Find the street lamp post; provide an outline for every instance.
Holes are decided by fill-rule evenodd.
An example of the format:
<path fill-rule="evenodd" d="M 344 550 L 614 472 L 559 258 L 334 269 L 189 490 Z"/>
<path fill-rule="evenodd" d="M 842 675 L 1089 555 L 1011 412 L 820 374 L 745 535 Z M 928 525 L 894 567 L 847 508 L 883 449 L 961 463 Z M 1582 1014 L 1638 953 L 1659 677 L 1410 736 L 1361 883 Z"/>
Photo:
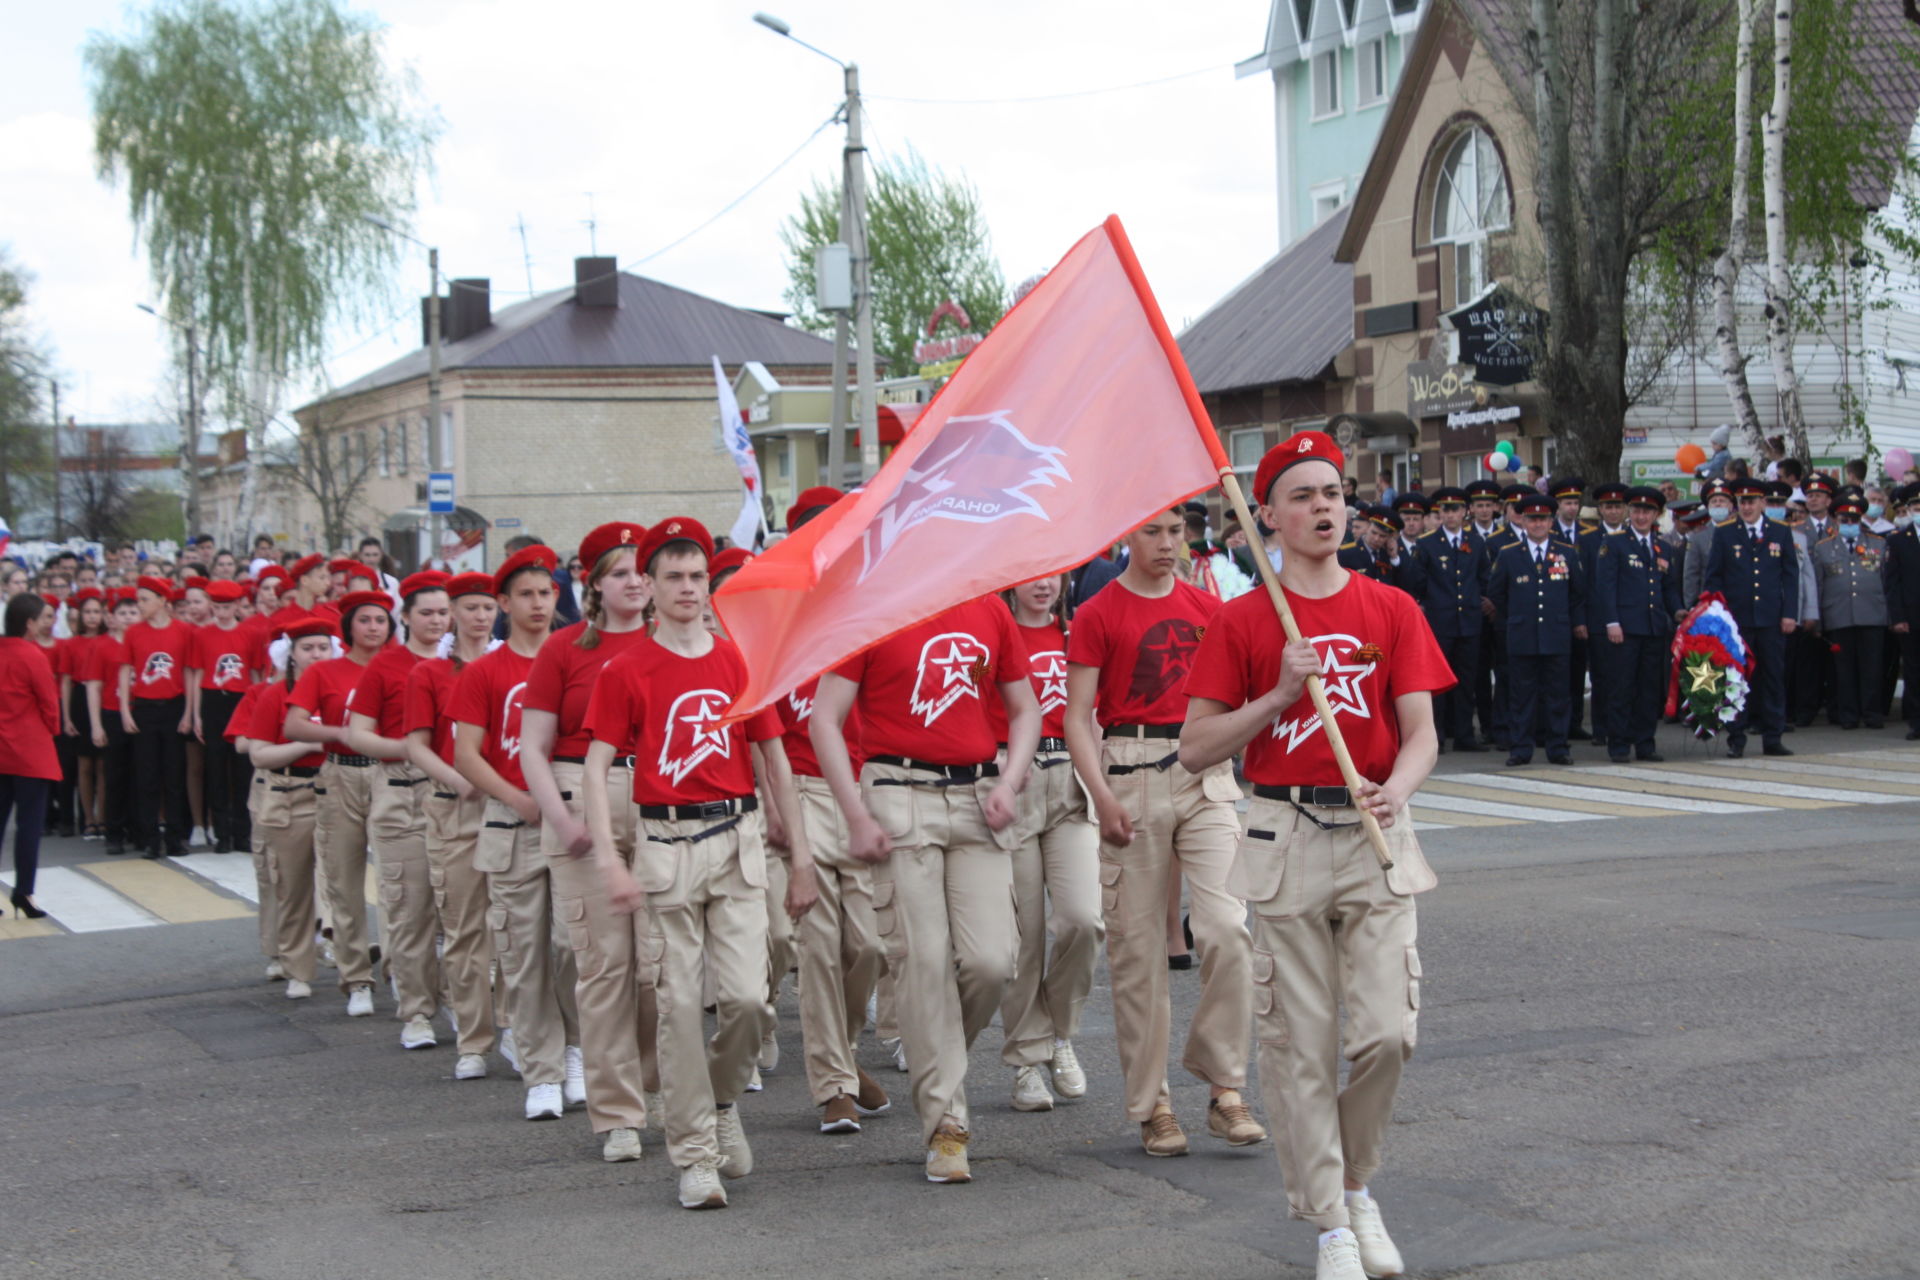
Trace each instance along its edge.
<path fill-rule="evenodd" d="M 876 376 L 872 334 L 871 265 L 866 222 L 865 150 L 862 135 L 858 64 L 845 62 L 792 35 L 789 23 L 760 11 L 752 16 L 757 23 L 842 67 L 844 77 L 846 138 L 844 149 L 841 224 L 850 251 L 854 296 L 854 337 L 857 374 L 855 413 L 860 432 L 862 477 L 871 479 L 880 466 L 875 389 Z M 841 415 L 836 411 L 828 448 L 829 479 L 837 488 L 844 479 L 844 430 Z M 843 315 L 836 323 L 835 407 L 842 403 L 845 363 L 846 321 Z"/>
<path fill-rule="evenodd" d="M 193 321 L 178 321 L 145 303 L 136 303 L 137 308 L 181 330 L 185 336 L 187 392 L 187 428 L 182 447 L 182 461 L 185 487 L 184 512 L 187 536 L 195 536 L 197 531 L 192 527 L 200 522 L 199 504 L 198 445 L 201 432 L 200 409 L 197 382 L 197 331 Z M 240 537 L 250 536 L 250 531 L 241 530 Z"/>
<path fill-rule="evenodd" d="M 428 396 L 427 459 L 430 476 L 443 470 L 441 355 L 442 351 L 442 311 L 440 289 L 438 246 L 428 246 L 407 232 L 372 214 L 363 214 L 365 222 L 411 242 L 427 250 L 430 273 L 430 292 L 428 296 Z M 432 509 L 432 498 L 429 492 L 429 548 L 426 565 L 430 568 L 444 550 L 443 517 Z"/>

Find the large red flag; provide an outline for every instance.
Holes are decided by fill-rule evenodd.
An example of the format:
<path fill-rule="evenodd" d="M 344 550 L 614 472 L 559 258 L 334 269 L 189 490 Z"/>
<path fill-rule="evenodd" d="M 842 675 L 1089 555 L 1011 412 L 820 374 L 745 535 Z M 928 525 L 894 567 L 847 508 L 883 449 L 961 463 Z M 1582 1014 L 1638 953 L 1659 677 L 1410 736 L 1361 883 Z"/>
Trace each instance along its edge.
<path fill-rule="evenodd" d="M 716 594 L 715 606 L 750 667 L 749 683 L 730 715 L 755 711 L 846 659 L 963 601 L 1083 563 L 1152 515 L 1216 485 L 1228 462 L 1117 218 L 1111 218 L 1084 237 L 969 355 L 870 484 L 739 570 Z"/>

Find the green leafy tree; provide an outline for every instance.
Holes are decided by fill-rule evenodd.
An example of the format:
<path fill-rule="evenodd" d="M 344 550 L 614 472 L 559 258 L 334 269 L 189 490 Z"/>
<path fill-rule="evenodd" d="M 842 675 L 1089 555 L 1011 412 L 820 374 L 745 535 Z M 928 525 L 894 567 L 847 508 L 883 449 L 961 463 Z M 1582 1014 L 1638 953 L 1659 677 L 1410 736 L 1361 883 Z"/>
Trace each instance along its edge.
<path fill-rule="evenodd" d="M 905 156 L 876 164 L 867 203 L 869 240 L 872 248 L 873 330 L 876 355 L 896 377 L 918 367 L 912 353 L 934 308 L 948 299 L 961 303 L 977 332 L 987 331 L 1009 308 L 1008 289 L 993 251 L 976 189 L 962 179 L 950 178 L 912 151 Z M 831 332 L 835 318 L 815 309 L 813 254 L 818 247 L 839 240 L 840 193 L 837 185 L 821 181 L 802 197 L 801 209 L 781 227 L 789 280 L 786 298 L 801 326 L 815 332 Z"/>
<path fill-rule="evenodd" d="M 0 516 L 16 529 L 20 514 L 50 496 L 50 456 L 44 395 L 47 389 L 46 356 L 29 323 L 27 306 L 32 276 L 14 263 L 6 246 L 0 246 Z"/>
<path fill-rule="evenodd" d="M 249 432 L 248 461 L 232 537 L 250 536 L 268 427 L 282 408 L 290 379 L 319 363 L 331 325 L 377 317 L 391 304 L 397 238 L 369 220 L 406 225 L 439 126 L 419 102 L 415 78 L 388 66 L 378 23 L 331 0 L 161 0 L 125 37 L 95 33 L 85 49 L 94 111 L 96 164 L 102 179 L 125 182 L 132 218 L 169 317 L 197 339 L 210 386 L 229 418 Z"/>

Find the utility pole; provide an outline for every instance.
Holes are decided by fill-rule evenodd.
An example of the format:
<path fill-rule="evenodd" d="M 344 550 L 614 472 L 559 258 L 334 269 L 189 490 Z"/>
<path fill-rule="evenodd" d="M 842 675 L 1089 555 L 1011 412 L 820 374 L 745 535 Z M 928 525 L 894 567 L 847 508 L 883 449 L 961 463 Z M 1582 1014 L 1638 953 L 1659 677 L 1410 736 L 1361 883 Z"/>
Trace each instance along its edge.
<path fill-rule="evenodd" d="M 847 199 L 850 209 L 851 237 L 848 242 L 851 251 L 855 308 L 855 339 L 858 374 L 856 415 L 860 425 L 862 480 L 873 478 L 880 465 L 872 323 L 871 258 L 866 224 L 865 155 L 861 126 L 861 110 L 857 64 L 845 64 L 847 128 Z"/>
<path fill-rule="evenodd" d="M 842 309 L 836 313 L 832 375 L 832 393 L 826 483 L 835 488 L 843 488 L 845 483 L 845 459 L 849 401 L 847 380 L 851 317 Z M 837 226 L 839 238 L 847 240 L 852 218 L 850 193 L 855 156 L 850 143 L 843 151 L 843 167 L 840 208 Z M 849 69 L 849 111 L 857 100 L 857 73 Z"/>
<path fill-rule="evenodd" d="M 429 247 L 428 252 L 430 270 L 429 321 L 429 367 L 428 376 L 429 420 L 427 436 L 429 474 L 442 471 L 443 456 L 441 393 L 441 364 L 442 322 L 438 247 Z M 443 516 L 430 510 L 428 566 L 432 566 L 443 550 Z"/>
<path fill-rule="evenodd" d="M 61 537 L 63 495 L 62 490 L 59 397 L 59 384 L 57 379 L 50 379 L 51 400 L 52 436 L 51 444 L 53 492 L 52 496 L 53 516 L 53 540 L 58 541 Z"/>
<path fill-rule="evenodd" d="M 197 367 L 197 327 L 189 321 L 183 328 L 186 340 L 187 416 L 187 433 L 184 462 L 187 470 L 185 481 L 187 500 L 187 537 L 195 536 L 198 530 L 193 527 L 201 522 L 199 495 L 198 448 L 201 428 Z M 251 531 L 239 530 L 236 539 L 251 538 Z"/>

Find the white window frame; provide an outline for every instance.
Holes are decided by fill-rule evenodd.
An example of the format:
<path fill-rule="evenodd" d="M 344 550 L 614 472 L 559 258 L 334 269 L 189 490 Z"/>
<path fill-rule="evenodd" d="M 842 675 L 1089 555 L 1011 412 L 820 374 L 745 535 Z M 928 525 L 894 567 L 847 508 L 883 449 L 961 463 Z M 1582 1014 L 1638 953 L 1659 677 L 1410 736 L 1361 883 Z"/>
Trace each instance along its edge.
<path fill-rule="evenodd" d="M 1264 427 L 1253 427 L 1230 431 L 1228 439 L 1228 450 L 1236 475 L 1250 485 L 1256 473 L 1260 459 L 1264 456 L 1266 431 Z M 1254 448 L 1251 462 L 1242 462 L 1241 446 L 1250 442 Z"/>
<path fill-rule="evenodd" d="M 379 474 L 383 477 L 390 477 L 392 473 L 391 428 L 389 424 L 383 423 L 379 427 L 380 435 L 380 450 L 378 466 Z"/>
<path fill-rule="evenodd" d="M 411 450 L 410 443 L 412 429 L 409 420 L 404 417 L 397 422 L 397 441 L 398 445 L 397 472 L 402 477 L 409 475 Z"/>
<path fill-rule="evenodd" d="M 1451 461 L 1454 474 L 1450 481 L 1451 486 L 1463 488 L 1472 481 L 1487 478 L 1485 463 L 1486 453 L 1456 455 Z"/>
<path fill-rule="evenodd" d="M 1511 228 L 1509 179 L 1491 135 L 1477 124 L 1462 131 L 1448 146 L 1435 181 L 1429 230 L 1432 243 L 1454 245 L 1453 300 L 1455 307 L 1478 295 L 1492 281 L 1488 253 L 1489 236 Z M 1491 179 L 1483 171 L 1489 163 L 1494 167 Z M 1472 192 L 1462 192 L 1467 183 L 1472 185 Z"/>
<path fill-rule="evenodd" d="M 1320 225 L 1339 211 L 1347 203 L 1347 185 L 1344 179 L 1317 185 L 1309 190 L 1313 226 Z M 1330 200 L 1330 205 L 1323 207 Z"/>
<path fill-rule="evenodd" d="M 1363 110 L 1384 104 L 1390 95 L 1391 80 L 1387 40 L 1383 36 L 1359 44 L 1356 55 L 1356 109 Z M 1377 68 L 1377 80 L 1374 74 Z"/>
<path fill-rule="evenodd" d="M 1315 54 L 1310 62 L 1311 122 L 1337 118 L 1345 114 L 1345 106 L 1342 79 L 1341 50 L 1337 47 Z"/>

